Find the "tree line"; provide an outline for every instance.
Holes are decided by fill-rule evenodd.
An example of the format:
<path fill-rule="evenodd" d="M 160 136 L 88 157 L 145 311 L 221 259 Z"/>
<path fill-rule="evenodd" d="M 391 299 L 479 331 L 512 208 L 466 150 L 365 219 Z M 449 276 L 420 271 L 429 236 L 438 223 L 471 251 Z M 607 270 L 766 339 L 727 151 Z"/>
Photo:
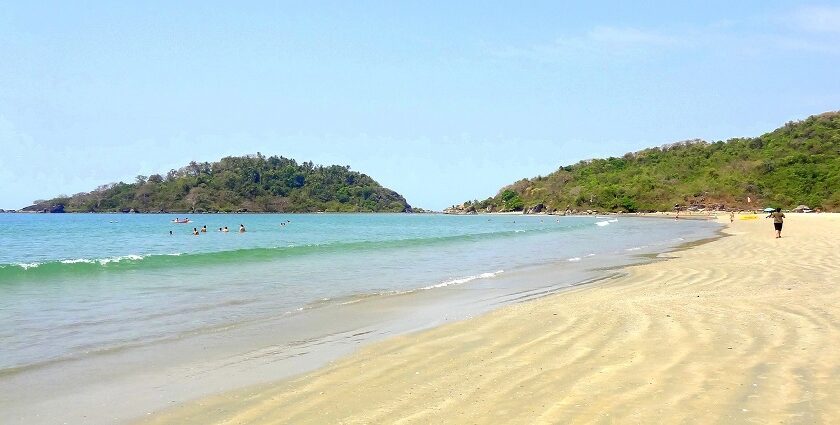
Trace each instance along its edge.
<path fill-rule="evenodd" d="M 518 181 L 501 189 L 497 195 L 481 201 L 468 201 L 460 208 L 481 211 L 519 211 L 541 203 L 550 211 L 595 209 L 605 211 L 662 211 L 693 206 L 711 208 L 750 209 L 768 206 L 792 208 L 802 204 L 829 211 L 840 211 L 840 112 L 830 112 L 791 123 L 756 138 L 739 138 L 713 142 L 690 140 L 630 153 L 620 157 L 587 160 L 563 167 L 548 175 Z"/>
<path fill-rule="evenodd" d="M 411 209 L 405 198 L 396 192 L 383 187 L 367 175 L 351 170 L 349 166 L 322 166 L 307 162 L 298 163 L 294 160 L 278 156 L 266 157 L 259 152 L 255 155 L 225 157 L 217 162 L 192 162 L 177 170 L 173 169 L 165 174 L 138 175 L 132 183 L 119 182 L 100 186 L 89 192 L 78 193 L 71 196 L 62 195 L 48 200 L 40 200 L 23 210 L 53 210 L 60 205 L 67 212 L 314 212 L 405 212 Z"/>

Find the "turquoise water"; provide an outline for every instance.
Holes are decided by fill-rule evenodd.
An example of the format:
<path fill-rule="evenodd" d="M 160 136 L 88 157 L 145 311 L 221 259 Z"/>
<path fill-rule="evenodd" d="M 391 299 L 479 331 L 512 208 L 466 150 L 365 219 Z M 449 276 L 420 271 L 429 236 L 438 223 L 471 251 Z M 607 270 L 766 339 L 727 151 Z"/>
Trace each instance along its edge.
<path fill-rule="evenodd" d="M 417 291 L 433 291 L 455 285 L 472 285 L 541 264 L 561 263 L 568 272 L 614 264 L 618 259 L 645 252 L 660 252 L 680 243 L 713 235 L 716 226 L 708 222 L 659 220 L 624 217 L 563 217 L 508 215 L 457 216 L 417 214 L 195 215 L 191 224 L 171 224 L 176 215 L 94 214 L 0 214 L 0 347 L 0 371 L 20 368 L 172 339 L 280 315 L 291 315 L 328 305 L 351 303 L 372 297 Z M 192 228 L 206 225 L 209 231 L 193 237 Z M 223 225 L 231 229 L 228 234 L 217 231 Z M 236 232 L 241 223 L 248 232 Z"/>

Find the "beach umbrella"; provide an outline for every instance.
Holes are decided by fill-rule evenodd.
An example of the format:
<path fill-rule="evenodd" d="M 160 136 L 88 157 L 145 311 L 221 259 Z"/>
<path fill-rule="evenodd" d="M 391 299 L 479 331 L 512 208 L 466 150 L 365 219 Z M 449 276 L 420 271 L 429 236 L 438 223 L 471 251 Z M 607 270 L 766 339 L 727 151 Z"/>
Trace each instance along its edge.
<path fill-rule="evenodd" d="M 765 212 L 771 212 L 775 211 L 775 208 L 768 207 L 763 210 Z"/>

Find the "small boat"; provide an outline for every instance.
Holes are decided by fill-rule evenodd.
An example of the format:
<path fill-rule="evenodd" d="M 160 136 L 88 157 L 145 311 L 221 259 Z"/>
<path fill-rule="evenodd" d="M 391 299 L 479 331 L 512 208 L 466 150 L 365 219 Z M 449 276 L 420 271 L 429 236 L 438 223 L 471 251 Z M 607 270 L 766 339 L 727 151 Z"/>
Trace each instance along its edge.
<path fill-rule="evenodd" d="M 191 220 L 187 218 L 187 219 L 180 220 L 182 219 L 175 219 L 171 221 L 172 223 L 181 224 L 191 223 Z"/>

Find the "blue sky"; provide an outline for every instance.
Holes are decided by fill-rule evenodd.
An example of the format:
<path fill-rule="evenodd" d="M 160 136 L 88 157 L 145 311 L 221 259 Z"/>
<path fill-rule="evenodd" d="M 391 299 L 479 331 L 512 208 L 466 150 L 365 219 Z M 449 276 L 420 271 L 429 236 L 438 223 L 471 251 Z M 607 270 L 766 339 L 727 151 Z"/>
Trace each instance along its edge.
<path fill-rule="evenodd" d="M 406 196 L 413 205 L 438 209 L 463 200 L 491 196 L 504 184 L 553 171 L 562 165 L 692 138 L 712 140 L 758 135 L 793 120 L 840 107 L 840 4 L 784 1 L 639 2 L 372 2 L 228 2 L 4 2 L 0 10 L 0 208 L 20 208 L 35 199 L 90 190 L 98 185 L 177 168 L 192 160 L 211 161 L 225 156 L 259 152 L 328 164 L 349 165 Z"/>

